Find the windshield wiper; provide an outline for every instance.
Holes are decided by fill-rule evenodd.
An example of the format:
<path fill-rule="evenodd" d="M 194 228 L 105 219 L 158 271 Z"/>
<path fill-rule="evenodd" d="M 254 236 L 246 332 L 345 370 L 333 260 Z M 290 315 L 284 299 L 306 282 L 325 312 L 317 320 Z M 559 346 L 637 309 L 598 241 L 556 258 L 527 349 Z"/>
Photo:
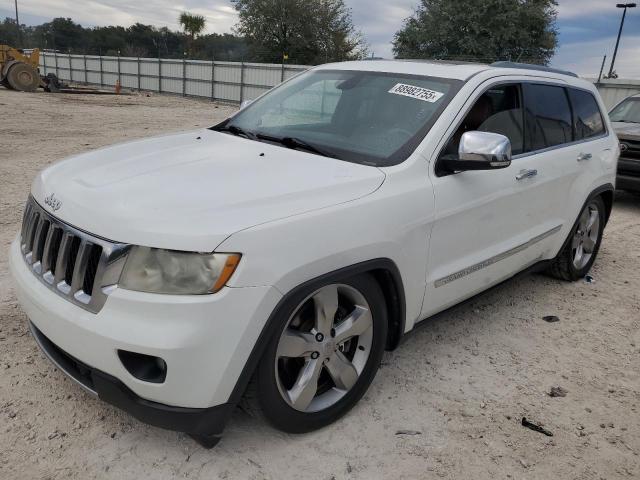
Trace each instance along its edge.
<path fill-rule="evenodd" d="M 325 150 L 307 142 L 296 137 L 278 137 L 262 134 L 257 134 L 255 138 L 272 142 L 279 143 L 288 148 L 296 150 L 303 150 L 331 158 L 339 158 L 333 153 Z"/>
<path fill-rule="evenodd" d="M 254 140 L 256 139 L 256 135 L 252 132 L 243 129 L 237 126 L 228 124 L 214 130 L 221 132 L 227 132 L 233 135 L 238 136 L 243 136 L 249 139 Z"/>

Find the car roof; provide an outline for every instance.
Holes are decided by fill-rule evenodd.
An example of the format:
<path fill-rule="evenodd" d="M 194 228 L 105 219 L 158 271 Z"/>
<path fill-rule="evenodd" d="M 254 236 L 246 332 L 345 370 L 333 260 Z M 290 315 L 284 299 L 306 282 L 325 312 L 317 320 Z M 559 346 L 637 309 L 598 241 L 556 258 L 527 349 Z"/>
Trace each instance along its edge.
<path fill-rule="evenodd" d="M 430 60 L 385 60 L 374 59 L 370 60 L 352 61 L 321 65 L 317 69 L 371 71 L 421 75 L 462 80 L 467 80 L 480 72 L 495 71 L 499 74 L 510 75 L 531 75 L 535 72 L 541 76 L 552 78 L 558 78 L 568 81 L 575 81 L 577 76 L 570 72 L 534 65 L 505 62 L 498 62 L 492 65 L 477 63 L 465 62 Z"/>

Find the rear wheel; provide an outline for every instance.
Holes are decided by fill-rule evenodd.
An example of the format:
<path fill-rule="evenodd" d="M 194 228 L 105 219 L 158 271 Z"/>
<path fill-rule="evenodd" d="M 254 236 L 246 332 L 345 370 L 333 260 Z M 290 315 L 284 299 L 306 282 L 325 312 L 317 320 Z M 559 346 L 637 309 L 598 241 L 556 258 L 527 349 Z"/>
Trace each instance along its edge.
<path fill-rule="evenodd" d="M 17 63 L 10 68 L 6 78 L 10 86 L 14 89 L 20 91 L 35 91 L 40 84 L 40 77 L 38 71 L 30 65 L 23 63 Z"/>
<path fill-rule="evenodd" d="M 565 280 L 574 281 L 585 276 L 592 267 L 600 247 L 605 223 L 605 206 L 601 197 L 596 197 L 588 202 L 582 211 L 574 227 L 569 240 L 563 249 L 554 260 L 549 270 L 553 276 Z"/>
<path fill-rule="evenodd" d="M 253 409 L 257 407 L 268 421 L 281 430 L 293 433 L 312 431 L 331 423 L 349 411 L 363 395 L 376 374 L 384 349 L 387 331 L 387 319 L 383 293 L 375 280 L 366 274 L 338 283 L 329 283 L 319 287 L 304 297 L 280 316 L 278 332 L 268 346 L 255 374 L 250 399 Z"/>

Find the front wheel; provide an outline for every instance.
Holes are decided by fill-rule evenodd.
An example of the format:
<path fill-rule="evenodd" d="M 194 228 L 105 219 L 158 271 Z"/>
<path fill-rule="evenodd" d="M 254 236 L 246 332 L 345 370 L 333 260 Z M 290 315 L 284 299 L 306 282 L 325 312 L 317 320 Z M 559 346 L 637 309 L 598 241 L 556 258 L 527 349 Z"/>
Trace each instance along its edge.
<path fill-rule="evenodd" d="M 292 433 L 308 432 L 322 427 L 334 421 L 349 411 L 363 395 L 373 379 L 380 364 L 387 336 L 387 316 L 383 293 L 374 278 L 368 275 L 362 275 L 337 283 L 329 283 L 318 287 L 280 314 L 278 333 L 272 339 L 257 369 L 249 399 L 273 425 L 281 430 Z"/>
<path fill-rule="evenodd" d="M 558 278 L 570 281 L 574 281 L 585 276 L 591 268 L 596 258 L 601 242 L 606 219 L 604 202 L 601 197 L 595 197 L 585 205 L 572 231 L 571 236 L 563 249 L 554 260 L 549 270 L 552 275 Z"/>

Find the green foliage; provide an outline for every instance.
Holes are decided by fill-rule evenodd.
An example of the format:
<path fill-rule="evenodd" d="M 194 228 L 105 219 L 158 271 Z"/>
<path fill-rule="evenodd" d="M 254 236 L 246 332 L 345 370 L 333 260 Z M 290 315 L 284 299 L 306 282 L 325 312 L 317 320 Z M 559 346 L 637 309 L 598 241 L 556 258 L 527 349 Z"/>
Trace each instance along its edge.
<path fill-rule="evenodd" d="M 196 36 L 201 33 L 205 26 L 206 20 L 204 16 L 195 14 L 191 14 L 187 12 L 182 12 L 179 17 L 178 21 L 182 26 L 187 37 L 187 47 L 184 53 L 187 55 L 192 56 L 193 52 L 193 43 Z"/>
<path fill-rule="evenodd" d="M 5 44 L 9 45 L 14 46 L 18 44 L 18 40 L 16 24 L 15 20 L 11 18 L 7 17 L 0 23 L 0 44 Z M 24 26 L 20 27 L 25 31 L 24 30 Z"/>
<path fill-rule="evenodd" d="M 203 31 L 206 23 L 206 20 L 204 16 L 195 14 L 191 14 L 187 12 L 182 12 L 179 17 L 179 22 L 182 26 L 186 34 L 190 36 L 193 39 Z"/>
<path fill-rule="evenodd" d="M 549 62 L 557 45 L 557 31 L 555 27 L 557 1 L 553 0 L 422 0 L 412 17 L 406 19 L 402 29 L 395 34 L 393 45 L 394 55 L 399 58 L 426 58 L 472 60 L 489 62 L 497 60 L 506 60 L 545 64 Z"/>
<path fill-rule="evenodd" d="M 19 47 L 30 48 L 53 49 L 67 53 L 98 55 L 115 55 L 149 57 L 182 58 L 188 46 L 188 36 L 180 32 L 174 32 L 165 27 L 161 28 L 137 23 L 127 28 L 119 26 L 85 28 L 68 18 L 56 18 L 49 22 L 36 26 L 21 26 L 22 42 L 18 45 L 16 25 L 14 19 L 6 18 L 0 25 L 0 43 Z M 213 58 L 220 60 L 239 61 L 246 58 L 247 46 L 242 38 L 228 34 L 214 34 L 197 36 L 202 30 L 191 30 L 195 38 L 191 45 L 190 58 L 209 60 Z"/>
<path fill-rule="evenodd" d="M 367 53 L 367 48 L 361 34 L 354 27 L 350 11 L 342 0 L 231 0 L 239 15 L 239 21 L 235 32 L 247 39 L 251 56 L 258 61 L 273 62 L 281 62 L 285 55 L 297 63 L 314 64 L 363 58 Z"/>

